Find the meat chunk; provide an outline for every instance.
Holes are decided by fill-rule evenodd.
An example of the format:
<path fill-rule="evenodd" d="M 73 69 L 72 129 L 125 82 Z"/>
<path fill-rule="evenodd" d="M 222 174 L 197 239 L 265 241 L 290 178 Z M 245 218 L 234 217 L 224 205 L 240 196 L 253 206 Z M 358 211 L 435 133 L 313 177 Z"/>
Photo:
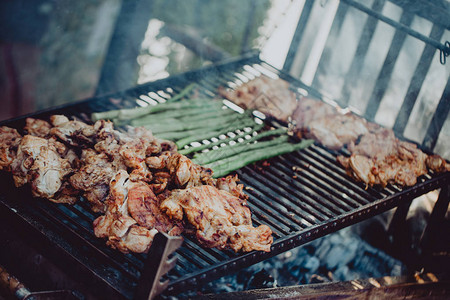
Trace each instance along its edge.
<path fill-rule="evenodd" d="M 53 126 L 50 130 L 50 134 L 57 137 L 57 138 L 71 146 L 78 147 L 91 147 L 94 143 L 94 137 L 96 133 L 94 126 L 87 124 L 83 122 L 74 120 L 70 121 L 67 117 L 59 115 L 53 115 L 50 119 Z"/>
<path fill-rule="evenodd" d="M 176 220 L 182 220 L 185 215 L 187 220 L 196 230 L 196 237 L 201 244 L 207 247 L 216 247 L 220 249 L 229 247 L 235 251 L 248 251 L 255 250 L 270 251 L 270 246 L 273 240 L 269 226 L 261 225 L 255 229 L 252 225 L 250 209 L 238 198 L 223 190 L 207 185 L 202 185 L 185 189 L 173 191 L 171 195 L 161 203 L 161 209 L 172 218 Z"/>
<path fill-rule="evenodd" d="M 58 192 L 61 187 L 64 177 L 72 172 L 70 164 L 66 159 L 61 158 L 57 150 L 59 145 L 52 139 L 46 139 L 29 135 L 25 135 L 21 141 L 18 148 L 17 156 L 11 165 L 13 176 L 16 186 L 21 186 L 28 182 L 31 183 L 33 196 L 51 199 Z"/>
<path fill-rule="evenodd" d="M 181 222 L 171 221 L 169 217 L 160 210 L 160 205 L 161 199 L 158 199 L 151 189 L 149 185 L 143 182 L 137 182 L 128 190 L 128 210 L 133 219 L 140 225 L 147 228 L 155 228 L 161 232 L 167 233 L 170 235 L 179 235 L 182 233 L 183 229 Z"/>
<path fill-rule="evenodd" d="M 148 251 L 153 240 L 154 235 L 159 231 L 168 233 L 170 235 L 177 235 L 182 232 L 182 228 L 177 222 L 171 223 L 167 216 L 161 214 L 159 207 L 159 200 L 153 193 L 145 182 L 132 182 L 128 173 L 123 170 L 119 170 L 114 176 L 110 184 L 110 192 L 107 201 L 107 207 L 106 214 L 97 218 L 94 222 L 94 232 L 97 237 L 108 238 L 107 244 L 125 253 L 130 251 L 140 253 Z"/>
<path fill-rule="evenodd" d="M 355 141 L 362 135 L 368 133 L 365 120 L 352 114 L 347 114 L 343 115 L 339 114 L 334 114 L 318 119 L 316 119 L 310 122 L 305 130 L 305 137 L 314 139 L 329 148 L 337 150 L 341 148 L 345 145 Z"/>
<path fill-rule="evenodd" d="M 30 118 L 26 118 L 26 125 L 24 129 L 27 133 L 27 134 L 44 138 L 48 137 L 50 134 L 50 130 L 52 126 L 46 121 L 38 119 Z"/>
<path fill-rule="evenodd" d="M 272 79 L 265 76 L 261 76 L 243 84 L 234 90 L 229 90 L 222 88 L 219 89 L 219 93 L 226 98 L 245 109 L 256 109 L 267 115 L 282 121 L 287 122 L 296 106 L 297 102 L 295 93 L 289 90 L 289 83 L 281 79 Z"/>
<path fill-rule="evenodd" d="M 83 192 L 83 196 L 90 202 L 92 210 L 95 212 L 105 212 L 105 201 L 109 192 L 109 185 L 112 178 L 118 170 L 109 159 L 109 157 L 104 153 L 98 153 L 90 149 L 85 149 L 82 154 L 82 165 L 69 179 L 72 186 L 76 189 Z"/>
<path fill-rule="evenodd" d="M 438 156 L 428 156 L 424 153 L 414 144 L 408 142 L 400 141 L 396 138 L 392 130 L 379 127 L 373 127 L 371 132 L 363 136 L 357 144 L 351 143 L 348 148 L 352 153 L 350 157 L 338 156 L 338 161 L 347 171 L 350 176 L 365 183 L 369 186 L 378 185 L 385 186 L 389 183 L 395 183 L 402 186 L 414 186 L 417 182 L 417 177 L 426 174 L 428 171 L 427 167 L 439 171 L 446 171 L 447 162 Z"/>
<path fill-rule="evenodd" d="M 17 149 L 22 137 L 17 130 L 3 125 L 0 129 L 0 170 L 4 170 L 9 171 L 11 170 L 11 165 L 17 154 Z"/>

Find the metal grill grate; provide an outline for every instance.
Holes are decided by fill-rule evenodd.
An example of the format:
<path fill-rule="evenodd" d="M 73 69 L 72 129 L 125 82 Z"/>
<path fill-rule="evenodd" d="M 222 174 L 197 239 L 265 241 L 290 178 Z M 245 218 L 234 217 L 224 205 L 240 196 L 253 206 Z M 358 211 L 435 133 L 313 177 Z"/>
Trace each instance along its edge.
<path fill-rule="evenodd" d="M 249 196 L 248 202 L 253 214 L 254 225 L 267 224 L 274 231 L 274 244 L 270 253 L 256 252 L 237 254 L 233 252 L 202 248 L 190 237 L 186 236 L 184 244 L 176 253 L 178 264 L 165 276 L 171 281 L 165 294 L 175 294 L 268 258 L 409 201 L 422 194 L 449 184 L 449 173 L 421 176 L 416 186 L 403 189 L 391 185 L 384 189 L 366 187 L 349 179 L 342 167 L 338 165 L 335 158 L 336 153 L 317 145 L 268 160 L 268 165 L 257 164 L 242 168 L 237 172 L 241 180 L 247 187 L 245 191 Z M 18 224 L 34 228 L 64 254 L 62 259 L 70 258 L 77 263 L 77 268 L 88 274 L 92 284 L 99 293 L 132 299 L 146 258 L 145 254 L 123 254 L 109 248 L 93 235 L 92 222 L 97 216 L 90 212 L 87 202 L 83 200 L 72 206 L 52 203 L 42 199 L 31 199 L 29 192 L 23 191 L 22 201 L 17 201 L 17 191 L 4 193 L 0 199 L 0 213 Z M 89 113 L 121 107 L 132 107 L 140 103 L 160 102 L 181 91 L 183 87 L 195 81 L 201 87 L 200 92 L 206 97 L 214 97 L 218 87 L 238 85 L 263 74 L 270 76 L 279 76 L 291 82 L 294 87 L 308 90 L 311 95 L 320 96 L 316 91 L 310 89 L 255 57 L 251 56 L 140 86 L 113 96 L 87 100 L 76 104 L 38 113 L 32 116 L 43 118 L 57 112 L 87 120 Z M 24 117 L 0 124 L 23 128 Z M 2 180 L 3 191 L 11 190 L 12 180 Z"/>

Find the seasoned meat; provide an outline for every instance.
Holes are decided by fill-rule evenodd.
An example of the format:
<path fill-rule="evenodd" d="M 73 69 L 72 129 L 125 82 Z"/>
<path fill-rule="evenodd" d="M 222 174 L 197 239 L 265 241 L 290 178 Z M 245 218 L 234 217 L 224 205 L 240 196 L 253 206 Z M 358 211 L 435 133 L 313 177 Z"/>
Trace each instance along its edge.
<path fill-rule="evenodd" d="M 370 132 L 362 136 L 360 140 L 356 146 L 355 142 L 351 142 L 348 146 L 349 151 L 354 154 L 357 154 L 372 158 L 382 159 L 387 156 L 391 155 L 395 155 L 397 149 L 397 145 L 398 141 L 395 136 L 392 130 L 383 128 L 379 128 L 376 132 Z"/>
<path fill-rule="evenodd" d="M 105 211 L 105 205 L 104 203 L 109 192 L 109 184 L 111 179 L 118 170 L 109 159 L 109 157 L 104 153 L 98 153 L 91 149 L 87 149 L 82 151 L 82 165 L 69 179 L 72 186 L 76 189 L 82 191 L 87 200 L 91 203 L 92 210 L 96 212 L 101 212 Z"/>
<path fill-rule="evenodd" d="M 4 170 L 9 171 L 11 170 L 11 165 L 16 156 L 17 148 L 22 138 L 16 129 L 10 128 L 3 125 L 0 129 L 0 170 Z"/>
<path fill-rule="evenodd" d="M 362 135 L 368 133 L 365 120 L 352 114 L 346 114 L 344 115 L 338 114 L 329 115 L 319 119 L 315 119 L 309 123 L 305 131 L 305 137 L 314 139 L 330 149 L 335 149 L 337 150 L 341 148 L 345 145 L 355 141 Z"/>
<path fill-rule="evenodd" d="M 342 114 L 335 108 L 323 102 L 309 98 L 304 97 L 298 101 L 298 105 L 293 113 L 292 118 L 295 127 L 294 131 L 299 138 L 310 138 L 315 140 L 328 148 L 337 150 L 348 144 L 355 142 L 361 136 L 369 132 L 369 126 L 365 120 L 351 113 Z"/>
<path fill-rule="evenodd" d="M 27 134 L 44 138 L 48 137 L 50 133 L 50 130 L 52 126 L 46 121 L 38 119 L 30 118 L 26 118 L 26 125 L 24 129 L 27 133 Z"/>
<path fill-rule="evenodd" d="M 128 211 L 133 218 L 138 224 L 147 228 L 155 228 L 161 232 L 167 233 L 170 235 L 179 235 L 183 232 L 183 227 L 180 222 L 175 221 L 171 221 L 169 217 L 160 210 L 160 205 L 161 199 L 158 199 L 151 189 L 149 185 L 143 182 L 136 182 L 130 187 L 128 193 Z"/>
<path fill-rule="evenodd" d="M 346 169 L 348 174 L 356 179 L 361 181 L 370 186 L 377 185 L 385 186 L 389 183 L 395 183 L 402 186 L 414 186 L 417 182 L 417 177 L 426 174 L 428 171 L 427 167 L 435 171 L 440 172 L 446 171 L 447 162 L 438 156 L 428 156 L 424 153 L 414 144 L 408 142 L 398 141 L 391 129 L 376 128 L 361 138 L 358 144 L 350 144 L 349 149 L 352 153 L 350 157 L 339 156 L 338 161 Z"/>
<path fill-rule="evenodd" d="M 120 170 L 114 176 L 110 184 L 110 192 L 107 201 L 107 207 L 106 214 L 97 218 L 94 222 L 94 232 L 97 237 L 107 238 L 110 246 L 126 253 L 130 251 L 139 253 L 148 251 L 151 245 L 154 236 L 158 230 L 173 235 L 177 235 L 182 232 L 182 228 L 178 222 L 171 223 L 167 216 L 161 214 L 159 207 L 159 201 L 145 182 L 134 182 L 130 180 L 130 176 L 125 170 Z"/>
<path fill-rule="evenodd" d="M 57 138 L 71 146 L 78 147 L 89 147 L 93 145 L 94 141 L 94 136 L 96 133 L 94 126 L 89 125 L 80 121 L 75 121 L 77 120 L 70 121 L 67 117 L 59 115 L 53 115 L 50 119 L 53 126 L 50 130 L 50 134 L 57 137 Z"/>
<path fill-rule="evenodd" d="M 256 109 L 267 115 L 282 121 L 287 122 L 296 106 L 297 102 L 295 93 L 289 90 L 289 83 L 281 79 L 272 79 L 265 76 L 261 76 L 243 84 L 234 90 L 229 90 L 222 88 L 219 89 L 219 93 L 226 98 L 245 109 Z"/>
<path fill-rule="evenodd" d="M 435 172 L 441 173 L 442 172 L 450 171 L 450 163 L 446 162 L 445 159 L 444 159 L 438 155 L 431 155 L 427 157 L 426 162 L 427 167 Z"/>
<path fill-rule="evenodd" d="M 203 185 L 184 189 L 174 190 L 170 196 L 161 203 L 161 209 L 172 218 L 176 220 L 182 220 L 185 215 L 187 220 L 196 230 L 196 237 L 201 244 L 207 247 L 216 247 L 221 249 L 229 247 L 235 251 L 248 251 L 255 250 L 270 251 L 270 246 L 273 240 L 270 228 L 265 225 L 261 225 L 257 228 L 252 227 L 251 214 L 249 208 L 238 198 L 227 192 L 208 185 Z"/>
<path fill-rule="evenodd" d="M 307 97 L 302 97 L 297 103 L 297 105 L 292 115 L 292 120 L 295 126 L 299 130 L 309 127 L 307 126 L 314 120 L 318 119 L 322 119 L 329 115 L 333 115 L 337 113 L 336 109 L 329 105 L 321 101 L 312 99 Z"/>
<path fill-rule="evenodd" d="M 61 158 L 57 150 L 59 145 L 54 139 L 46 139 L 29 135 L 25 135 L 22 139 L 19 145 L 17 155 L 12 164 L 11 164 L 13 176 L 16 186 L 21 186 L 28 182 L 31 183 L 32 191 L 33 195 L 37 197 L 42 197 L 50 199 L 58 192 L 63 182 L 63 178 L 69 174 L 72 170 L 69 162 L 65 159 Z"/>

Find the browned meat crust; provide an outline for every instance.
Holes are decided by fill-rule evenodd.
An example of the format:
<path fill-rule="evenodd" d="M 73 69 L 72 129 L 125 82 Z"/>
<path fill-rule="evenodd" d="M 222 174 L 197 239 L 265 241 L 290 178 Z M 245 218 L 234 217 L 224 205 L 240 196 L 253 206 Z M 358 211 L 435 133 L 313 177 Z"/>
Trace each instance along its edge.
<path fill-rule="evenodd" d="M 161 203 L 175 191 L 189 190 L 193 188 L 206 186 L 217 191 L 212 198 L 208 200 L 210 204 L 234 208 L 234 213 L 230 216 L 233 221 L 233 231 L 225 244 L 236 251 L 250 251 L 254 249 L 269 251 L 272 242 L 271 231 L 267 226 L 252 228 L 250 211 L 246 206 L 247 197 L 243 192 L 243 186 L 237 183 L 237 176 L 230 176 L 217 180 L 212 178 L 212 170 L 194 164 L 191 160 L 177 152 L 174 142 L 154 138 L 151 132 L 144 128 L 130 128 L 125 132 L 115 130 L 111 122 L 101 120 L 91 125 L 59 115 L 50 116 L 50 123 L 43 120 L 28 118 L 24 129 L 27 134 L 23 137 L 14 129 L 0 126 L 0 169 L 12 172 L 16 186 L 30 184 L 33 196 L 46 198 L 57 203 L 74 204 L 81 195 L 90 203 L 92 211 L 104 213 L 93 222 L 95 236 L 105 238 L 109 246 L 123 252 L 147 252 L 151 244 L 154 236 L 158 231 L 173 235 L 179 235 L 185 230 L 185 226 L 192 227 L 186 220 L 173 218 L 162 210 Z M 207 235 L 198 234 L 197 237 L 202 244 L 212 246 Z M 218 244 L 218 248 L 226 245 Z"/>
<path fill-rule="evenodd" d="M 184 216 L 191 225 L 195 227 L 197 240 L 206 247 L 230 248 L 236 251 L 248 251 L 255 250 L 270 251 L 270 246 L 273 240 L 269 226 L 261 225 L 255 229 L 252 225 L 250 210 L 242 200 L 223 190 L 220 190 L 212 186 L 204 185 L 186 189 L 173 191 L 170 197 L 163 201 L 160 208 L 167 213 L 170 217 L 176 220 L 182 220 Z"/>
<path fill-rule="evenodd" d="M 272 79 L 265 76 L 261 76 L 243 84 L 233 90 L 222 88 L 224 87 L 219 88 L 219 94 L 245 109 L 256 109 L 267 115 L 282 121 L 287 122 L 296 106 L 296 102 L 297 102 L 295 93 L 289 90 L 289 83 L 281 79 Z"/>

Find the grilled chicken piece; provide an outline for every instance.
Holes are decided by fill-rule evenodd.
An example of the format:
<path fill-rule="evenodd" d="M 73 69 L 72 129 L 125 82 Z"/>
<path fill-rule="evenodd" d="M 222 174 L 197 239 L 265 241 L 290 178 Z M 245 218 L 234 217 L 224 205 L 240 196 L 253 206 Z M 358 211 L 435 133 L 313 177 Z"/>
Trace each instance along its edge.
<path fill-rule="evenodd" d="M 353 154 L 349 157 L 338 156 L 338 162 L 346 168 L 348 174 L 358 180 L 360 180 L 370 186 L 377 185 L 385 186 L 389 183 L 395 183 L 402 186 L 414 186 L 417 182 L 417 177 L 426 174 L 428 171 L 427 167 L 437 172 L 442 172 L 450 170 L 447 163 L 437 155 L 433 156 L 428 156 L 424 153 L 414 144 L 408 142 L 400 141 L 396 138 L 392 130 L 379 127 L 373 127 L 371 132 L 363 136 L 360 140 L 358 144 L 351 143 L 348 148 Z"/>
<path fill-rule="evenodd" d="M 219 88 L 219 93 L 226 98 L 245 109 L 256 109 L 267 115 L 282 121 L 287 122 L 297 104 L 296 94 L 289 90 L 289 83 L 281 79 L 272 79 L 265 76 L 261 76 L 243 84 L 234 90 L 229 90 L 222 88 L 224 87 Z"/>
<path fill-rule="evenodd" d="M 383 128 L 379 128 L 362 136 L 360 140 L 356 146 L 355 142 L 351 142 L 348 146 L 348 148 L 351 153 L 361 155 L 372 158 L 382 159 L 387 156 L 396 154 L 398 141 L 394 134 L 392 130 Z"/>
<path fill-rule="evenodd" d="M 137 182 L 130 181 L 130 177 L 126 171 L 120 169 L 111 181 L 110 188 L 110 193 L 107 201 L 108 205 L 107 210 L 105 215 L 101 216 L 94 221 L 94 232 L 97 237 L 108 238 L 108 245 L 125 253 L 130 251 L 140 253 L 147 252 L 151 245 L 154 236 L 158 230 L 173 235 L 177 235 L 181 233 L 183 229 L 179 222 L 170 222 L 169 218 L 160 212 L 159 205 L 160 199 L 157 198 L 147 184 L 143 181 Z"/>
<path fill-rule="evenodd" d="M 167 184 L 175 186 L 175 188 L 186 188 L 206 184 L 215 183 L 214 179 L 212 179 L 212 170 L 193 163 L 189 158 L 179 153 L 175 152 L 166 151 L 157 157 L 151 156 L 146 158 L 147 165 L 152 169 L 165 172 L 169 174 L 169 178 L 166 177 L 167 181 Z M 156 183 L 166 182 L 165 180 L 162 180 Z"/>
<path fill-rule="evenodd" d="M 78 147 L 91 147 L 94 143 L 94 137 L 96 133 L 96 129 L 92 126 L 80 121 L 70 121 L 67 117 L 60 115 L 54 115 L 49 118 L 53 126 L 50 130 L 50 134 L 57 137 L 57 138 L 71 146 Z"/>
<path fill-rule="evenodd" d="M 235 251 L 248 251 L 255 250 L 270 251 L 270 246 L 273 241 L 272 232 L 268 226 L 261 225 L 255 229 L 252 225 L 250 209 L 238 198 L 227 192 L 208 185 L 203 185 L 180 190 L 174 190 L 170 196 L 161 203 L 161 209 L 172 218 L 176 220 L 182 220 L 185 215 L 187 220 L 196 230 L 195 234 L 199 242 L 206 247 L 216 247 L 220 249 L 229 247 Z"/>
<path fill-rule="evenodd" d="M 21 186 L 28 182 L 31 183 L 33 196 L 51 199 L 58 192 L 61 187 L 64 177 L 68 175 L 72 170 L 69 162 L 61 157 L 58 151 L 62 152 L 64 147 L 53 139 L 46 139 L 29 135 L 25 135 L 22 139 L 19 145 L 17 155 L 11 166 L 14 180 L 17 187 Z"/>
<path fill-rule="evenodd" d="M 234 196 L 239 198 L 245 201 L 246 200 L 248 199 L 248 195 L 246 195 L 243 191 L 244 185 L 242 184 L 236 184 L 239 180 L 237 175 L 228 175 L 227 177 L 219 178 L 216 181 L 215 185 L 219 190 L 223 190 L 227 192 L 228 192 Z"/>
<path fill-rule="evenodd" d="M 24 129 L 27 133 L 27 134 L 44 138 L 48 137 L 50 134 L 50 129 L 53 127 L 48 122 L 43 120 L 31 118 L 26 118 L 26 125 Z"/>
<path fill-rule="evenodd" d="M 426 158 L 426 163 L 427 167 L 435 172 L 441 173 L 442 172 L 450 171 L 450 163 L 446 162 L 445 159 L 444 159 L 438 155 L 431 155 Z"/>
<path fill-rule="evenodd" d="M 350 113 L 343 115 L 339 114 L 329 115 L 325 117 L 311 121 L 308 125 L 306 130 L 305 137 L 314 139 L 329 148 L 337 150 L 341 148 L 345 145 L 355 141 L 362 135 L 368 133 L 365 120 Z"/>
<path fill-rule="evenodd" d="M 302 97 L 297 103 L 297 105 L 292 115 L 292 120 L 296 128 L 301 131 L 307 127 L 313 120 L 317 119 L 321 119 L 329 115 L 337 114 L 337 110 L 333 107 L 321 101 L 305 97 Z"/>
<path fill-rule="evenodd" d="M 295 126 L 295 133 L 300 138 L 312 138 L 328 148 L 337 150 L 348 144 L 356 141 L 360 136 L 369 132 L 368 123 L 363 119 L 351 113 L 342 114 L 335 108 L 321 101 L 304 97 L 300 100 L 292 116 L 293 122 Z"/>
<path fill-rule="evenodd" d="M 108 156 L 104 153 L 98 153 L 91 149 L 85 149 L 82 153 L 82 165 L 69 180 L 71 184 L 74 188 L 83 192 L 83 196 L 90 202 L 92 210 L 95 212 L 105 212 L 105 201 L 109 192 L 109 184 L 113 176 L 119 169 L 110 161 Z"/>
<path fill-rule="evenodd" d="M 11 170 L 11 165 L 17 154 L 17 149 L 22 137 L 16 129 L 11 128 L 4 126 L 0 127 L 0 170 L 4 170 L 9 171 Z"/>

